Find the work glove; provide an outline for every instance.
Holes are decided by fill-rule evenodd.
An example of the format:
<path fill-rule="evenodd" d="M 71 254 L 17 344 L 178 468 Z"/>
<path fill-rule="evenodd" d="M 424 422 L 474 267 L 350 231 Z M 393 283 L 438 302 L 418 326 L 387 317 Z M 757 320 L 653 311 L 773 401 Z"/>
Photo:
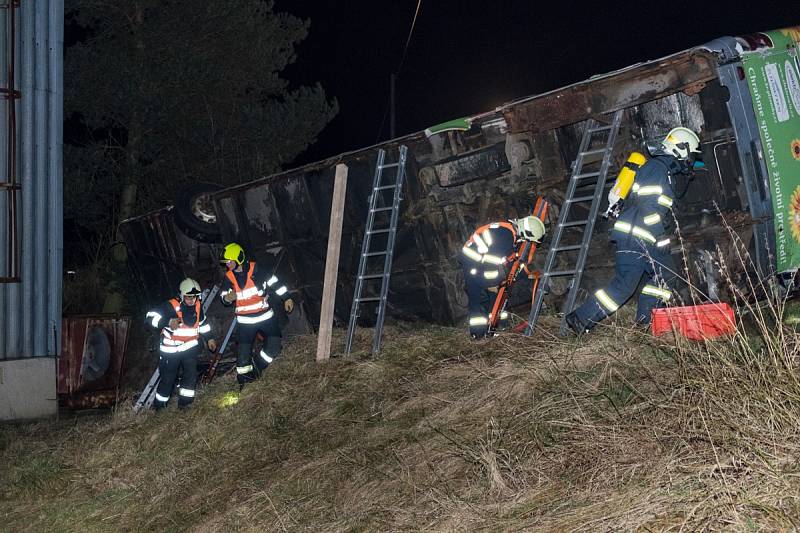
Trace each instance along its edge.
<path fill-rule="evenodd" d="M 217 347 L 217 343 L 215 339 L 211 339 L 207 341 L 207 345 L 210 352 L 216 352 Z"/>
<path fill-rule="evenodd" d="M 223 300 L 227 303 L 233 303 L 236 299 L 236 293 L 232 290 L 228 292 L 223 296 Z"/>
<path fill-rule="evenodd" d="M 172 318 L 169 322 L 168 324 L 169 328 L 173 330 L 175 329 L 179 326 L 180 322 L 178 318 Z"/>
<path fill-rule="evenodd" d="M 607 197 L 609 205 L 613 205 L 619 202 L 621 198 L 621 197 L 617 192 L 615 188 L 612 188 L 609 192 Z"/>
<path fill-rule="evenodd" d="M 284 307 L 285 311 L 288 315 L 292 313 L 294 308 L 294 304 L 293 300 L 290 298 L 284 301 Z"/>
<path fill-rule="evenodd" d="M 619 200 L 614 203 L 609 205 L 605 212 L 602 216 L 606 219 L 610 218 L 618 218 L 621 211 L 622 200 Z"/>
<path fill-rule="evenodd" d="M 510 271 L 511 267 L 512 266 L 507 263 L 498 266 L 499 276 L 498 280 L 502 280 L 501 283 L 504 283 L 507 278 Z"/>

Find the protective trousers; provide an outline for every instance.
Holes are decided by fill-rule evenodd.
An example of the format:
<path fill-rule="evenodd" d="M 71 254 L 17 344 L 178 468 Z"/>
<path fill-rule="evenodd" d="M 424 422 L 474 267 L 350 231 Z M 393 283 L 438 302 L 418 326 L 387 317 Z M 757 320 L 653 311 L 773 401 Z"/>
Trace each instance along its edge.
<path fill-rule="evenodd" d="M 489 327 L 489 316 L 496 297 L 496 293 L 489 291 L 484 280 L 477 276 L 471 274 L 466 267 L 464 271 L 465 287 L 468 298 L 468 307 L 469 331 L 472 338 L 483 338 L 487 335 Z"/>
<path fill-rule="evenodd" d="M 178 407 L 183 408 L 188 406 L 194 401 L 198 376 L 198 357 L 201 349 L 199 345 L 182 352 L 170 353 L 160 353 L 159 368 L 160 381 L 156 391 L 156 397 L 154 403 L 154 409 L 159 410 L 165 407 L 174 389 L 180 373 L 180 386 L 178 390 Z"/>
<path fill-rule="evenodd" d="M 242 385 L 257 378 L 280 353 L 282 348 L 282 339 L 277 317 L 273 317 L 263 322 L 254 324 L 237 324 L 239 342 L 236 367 L 237 375 L 237 381 Z M 260 332 L 264 338 L 259 354 L 253 358 L 252 349 L 256 336 Z"/>
<path fill-rule="evenodd" d="M 587 301 L 574 312 L 586 331 L 590 330 L 598 323 L 615 312 L 631 298 L 643 280 L 644 284 L 638 300 L 636 319 L 637 323 L 644 324 L 650 323 L 652 309 L 672 299 L 676 276 L 674 263 L 668 246 L 658 247 L 644 244 L 641 240 L 631 237 L 617 244 L 615 274 L 611 281 L 603 288 L 595 291 Z"/>

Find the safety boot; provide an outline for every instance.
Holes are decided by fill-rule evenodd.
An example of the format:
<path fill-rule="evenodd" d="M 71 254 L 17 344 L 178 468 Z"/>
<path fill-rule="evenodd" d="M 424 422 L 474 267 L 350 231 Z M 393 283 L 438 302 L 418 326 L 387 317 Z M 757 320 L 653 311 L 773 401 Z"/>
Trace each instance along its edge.
<path fill-rule="evenodd" d="M 565 321 L 569 328 L 578 336 L 588 333 L 589 329 L 582 322 L 574 311 L 569 313 L 565 317 Z"/>

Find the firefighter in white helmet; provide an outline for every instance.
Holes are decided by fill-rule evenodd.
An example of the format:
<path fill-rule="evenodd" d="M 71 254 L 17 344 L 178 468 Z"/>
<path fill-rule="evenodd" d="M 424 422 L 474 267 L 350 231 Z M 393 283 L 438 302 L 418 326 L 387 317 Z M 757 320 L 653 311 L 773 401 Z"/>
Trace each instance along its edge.
<path fill-rule="evenodd" d="M 500 283 L 505 279 L 509 266 L 516 259 L 521 243 L 527 241 L 540 242 L 545 233 L 544 223 L 534 215 L 522 218 L 492 223 L 479 227 L 465 243 L 460 256 L 468 299 L 468 310 L 469 331 L 472 338 L 477 339 L 486 337 L 489 327 L 489 315 Z"/>
<path fill-rule="evenodd" d="M 570 328 L 578 334 L 586 333 L 598 323 L 618 310 L 635 292 L 640 283 L 645 281 L 638 300 L 636 320 L 640 324 L 650 324 L 652 309 L 672 301 L 676 271 L 671 252 L 670 228 L 675 195 L 676 178 L 681 174 L 689 174 L 695 166 L 695 161 L 701 154 L 700 141 L 696 133 L 686 127 L 676 127 L 668 133 L 659 147 L 651 151 L 652 157 L 638 171 L 631 189 L 612 231 L 612 241 L 616 243 L 615 275 L 607 285 L 595 291 L 585 303 L 565 317 Z"/>
<path fill-rule="evenodd" d="M 179 285 L 179 298 L 173 298 L 146 314 L 147 321 L 151 326 L 160 330 L 161 334 L 159 353 L 159 368 L 160 380 L 156 393 L 154 408 L 159 410 L 166 406 L 180 374 L 180 386 L 178 390 L 178 408 L 188 407 L 195 398 L 198 373 L 198 357 L 202 348 L 200 340 L 205 340 L 210 351 L 216 351 L 216 342 L 211 336 L 211 326 L 206 322 L 201 303 L 201 292 L 199 284 L 193 278 L 186 278 Z"/>

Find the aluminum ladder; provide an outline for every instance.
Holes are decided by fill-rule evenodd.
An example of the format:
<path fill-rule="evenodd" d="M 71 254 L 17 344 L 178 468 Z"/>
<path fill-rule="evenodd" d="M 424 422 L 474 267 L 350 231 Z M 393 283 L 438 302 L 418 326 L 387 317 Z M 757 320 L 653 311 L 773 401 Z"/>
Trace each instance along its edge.
<path fill-rule="evenodd" d="M 394 247 L 400 208 L 407 155 L 407 147 L 402 144 L 399 148 L 398 160 L 394 163 L 385 163 L 386 153 L 384 149 L 379 149 L 374 175 L 372 192 L 369 197 L 369 205 L 359 264 L 346 339 L 345 354 L 351 353 L 354 335 L 362 303 L 378 303 L 372 348 L 372 354 L 377 355 L 379 351 L 386 310 Z M 365 282 L 381 280 L 379 296 L 363 296 Z M 390 213 L 389 227 L 375 229 L 376 213 Z M 385 249 L 371 250 L 373 235 L 386 234 Z M 372 258 L 383 258 L 383 267 L 381 272 L 371 272 L 375 267 L 369 269 Z M 383 183 L 383 169 L 394 170 L 394 181 L 389 183 Z M 391 206 L 386 206 L 388 200 L 385 196 L 385 191 L 393 191 Z"/>
<path fill-rule="evenodd" d="M 151 408 L 155 398 L 157 388 L 160 382 L 160 373 L 157 367 L 135 403 L 133 407 L 134 413 L 138 413 L 142 408 Z M 205 289 L 202 294 L 203 302 L 202 308 L 204 315 L 220 290 L 220 285 L 215 285 L 210 289 Z M 222 347 L 219 349 L 223 350 L 235 325 L 236 321 L 234 319 Z"/>
<path fill-rule="evenodd" d="M 565 318 L 568 313 L 573 311 L 580 287 L 596 220 L 604 197 L 606 181 L 622 117 L 624 111 L 620 110 L 614 113 L 610 124 L 601 123 L 594 119 L 588 119 L 582 138 L 579 150 L 573 166 L 565 198 L 547 255 L 540 282 L 536 292 L 525 332 L 526 337 L 532 334 L 542 310 L 544 297 L 549 291 L 550 280 L 557 277 L 570 277 L 567 296 L 564 304 L 560 327 L 560 335 L 566 335 L 568 328 Z M 580 244 L 561 245 L 566 228 L 584 228 Z M 577 252 L 577 256 L 572 263 L 571 268 L 556 270 L 556 260 L 558 255 L 565 252 Z M 585 204 L 590 201 L 587 218 L 570 218 L 571 208 L 576 204 Z M 587 171 L 586 167 L 595 166 L 600 155 L 599 168 Z M 592 180 L 596 180 L 593 186 L 593 192 L 578 190 L 592 187 Z"/>

